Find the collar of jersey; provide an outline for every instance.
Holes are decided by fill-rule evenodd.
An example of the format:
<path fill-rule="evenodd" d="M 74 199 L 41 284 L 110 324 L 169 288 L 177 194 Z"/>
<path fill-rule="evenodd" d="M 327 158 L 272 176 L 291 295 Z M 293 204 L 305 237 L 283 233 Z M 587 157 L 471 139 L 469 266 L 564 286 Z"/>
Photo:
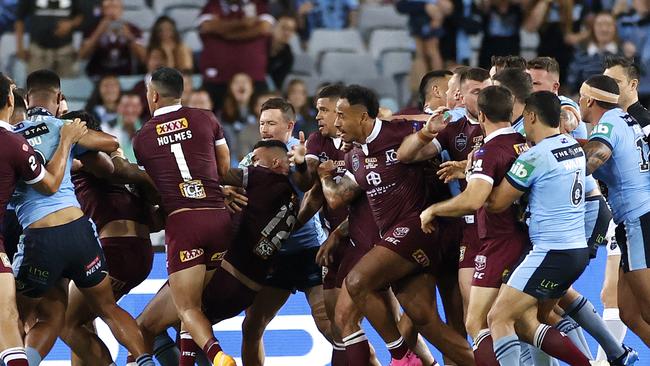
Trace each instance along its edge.
<path fill-rule="evenodd" d="M 42 107 L 35 107 L 28 109 L 27 113 L 28 117 L 31 117 L 39 115 L 40 116 L 53 116 L 53 114 L 51 113 L 46 109 Z"/>
<path fill-rule="evenodd" d="M 336 149 L 340 149 L 342 144 L 342 139 L 339 137 L 334 137 L 336 138 L 331 138 Z"/>
<path fill-rule="evenodd" d="M 466 112 L 465 117 L 470 124 L 478 125 L 480 123 L 476 120 L 472 119 Z"/>
<path fill-rule="evenodd" d="M 173 105 L 159 108 L 154 111 L 153 116 L 156 117 L 161 115 L 178 111 L 183 106 L 179 104 L 180 105 Z"/>
<path fill-rule="evenodd" d="M 607 118 L 606 117 L 619 115 L 624 114 L 623 110 L 619 108 L 615 108 L 605 112 L 601 118 L 601 121 L 603 121 Z"/>
<path fill-rule="evenodd" d="M 0 121 L 0 128 L 3 128 L 8 131 L 13 132 L 13 126 L 5 121 L 1 120 Z"/>
<path fill-rule="evenodd" d="M 361 145 L 362 151 L 363 149 L 364 154 L 368 155 L 369 153 L 368 144 L 372 143 L 379 135 L 380 132 L 382 127 L 383 123 L 380 119 L 376 118 L 374 123 L 373 128 L 370 134 L 367 138 L 365 143 Z"/>
<path fill-rule="evenodd" d="M 508 134 L 513 134 L 517 132 L 510 126 L 498 129 L 494 131 L 485 137 L 483 142 L 486 143 L 492 139 L 498 136 Z"/>

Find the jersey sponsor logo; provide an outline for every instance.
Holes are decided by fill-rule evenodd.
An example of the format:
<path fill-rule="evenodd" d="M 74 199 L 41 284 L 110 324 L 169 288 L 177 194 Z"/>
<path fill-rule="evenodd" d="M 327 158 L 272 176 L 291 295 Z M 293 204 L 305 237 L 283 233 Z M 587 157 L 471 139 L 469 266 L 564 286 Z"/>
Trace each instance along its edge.
<path fill-rule="evenodd" d="M 551 290 L 553 290 L 559 286 L 559 284 L 550 280 L 545 279 L 542 279 L 541 283 L 540 281 L 540 287 L 544 289 Z"/>
<path fill-rule="evenodd" d="M 11 267 L 11 263 L 6 253 L 2 252 L 0 252 L 0 259 L 5 267 Z"/>
<path fill-rule="evenodd" d="M 552 153 L 558 162 L 562 162 L 584 156 L 584 153 L 582 149 L 579 144 L 574 144 L 574 145 L 567 147 L 560 148 L 551 150 Z"/>
<path fill-rule="evenodd" d="M 164 135 L 169 134 L 186 129 L 190 126 L 186 118 L 179 119 L 163 123 L 156 125 L 156 133 L 159 135 Z"/>
<path fill-rule="evenodd" d="M 407 227 L 397 227 L 399 228 L 395 228 L 393 232 L 393 236 L 396 238 L 403 238 L 409 233 L 410 229 Z"/>
<path fill-rule="evenodd" d="M 85 266 L 86 272 L 86 276 L 90 276 L 91 275 L 99 269 L 100 269 L 102 264 L 101 260 L 99 256 L 96 256 L 90 263 Z"/>
<path fill-rule="evenodd" d="M 370 171 L 366 176 L 367 183 L 370 185 L 377 186 L 379 186 L 382 182 L 381 175 L 378 173 Z"/>
<path fill-rule="evenodd" d="M 512 145 L 517 155 L 521 155 L 522 154 L 530 149 L 529 145 L 526 143 L 522 143 L 518 144 Z"/>
<path fill-rule="evenodd" d="M 461 133 L 455 137 L 455 148 L 459 151 L 464 151 L 467 146 L 468 140 L 466 135 L 462 133 Z"/>
<path fill-rule="evenodd" d="M 386 161 L 386 165 L 392 165 L 398 162 L 397 155 L 397 153 L 395 149 L 390 149 L 385 152 Z"/>
<path fill-rule="evenodd" d="M 606 137 L 611 137 L 611 133 L 613 129 L 613 125 L 609 123 L 603 123 L 601 122 L 596 125 L 593 130 L 591 136 L 592 136 L 598 135 Z"/>
<path fill-rule="evenodd" d="M 423 267 L 427 267 L 430 265 L 430 261 L 428 257 L 425 252 L 422 249 L 418 249 L 412 253 L 412 258 L 419 264 Z"/>
<path fill-rule="evenodd" d="M 324 280 L 327 275 L 329 270 L 327 266 L 323 266 L 321 270 L 321 276 L 323 280 Z"/>
<path fill-rule="evenodd" d="M 41 136 L 50 132 L 49 129 L 45 123 L 43 123 L 38 125 L 30 127 L 20 132 L 25 138 L 29 140 L 29 139 L 34 138 L 38 136 Z"/>
<path fill-rule="evenodd" d="M 517 178 L 522 181 L 526 182 L 534 170 L 536 168 L 532 165 L 522 160 L 517 160 L 510 169 L 510 173 Z"/>
<path fill-rule="evenodd" d="M 327 152 L 321 152 L 318 156 L 320 162 L 322 163 L 327 161 L 330 160 L 330 159 L 326 153 Z"/>
<path fill-rule="evenodd" d="M 482 168 L 483 160 L 481 159 L 477 160 L 474 160 L 472 166 L 472 172 L 479 172 L 483 171 L 483 166 Z"/>
<path fill-rule="evenodd" d="M 373 169 L 377 168 L 378 164 L 378 159 L 373 157 L 369 157 L 364 159 L 364 165 L 365 169 Z"/>
<path fill-rule="evenodd" d="M 475 258 L 475 267 L 476 271 L 481 271 L 485 269 L 486 267 L 487 261 L 487 257 L 483 255 L 477 255 Z"/>
<path fill-rule="evenodd" d="M 227 252 L 228 251 L 224 251 L 222 252 L 218 252 L 213 254 L 210 259 L 211 262 L 218 262 L 223 260 Z"/>
<path fill-rule="evenodd" d="M 360 162 L 359 158 L 357 154 L 353 154 L 352 159 L 352 167 L 354 171 L 356 171 L 358 170 L 360 166 Z"/>
<path fill-rule="evenodd" d="M 460 262 L 464 261 L 466 249 L 466 246 L 462 245 L 464 246 L 460 246 L 459 262 Z"/>
<path fill-rule="evenodd" d="M 180 256 L 180 260 L 181 262 L 185 262 L 193 260 L 200 257 L 204 255 L 204 251 L 201 247 L 196 249 L 186 250 L 180 251 L 179 256 Z"/>
<path fill-rule="evenodd" d="M 203 185 L 201 180 L 191 180 L 180 183 L 179 186 L 180 190 L 183 197 L 191 199 L 202 199 L 206 198 L 206 193 Z"/>

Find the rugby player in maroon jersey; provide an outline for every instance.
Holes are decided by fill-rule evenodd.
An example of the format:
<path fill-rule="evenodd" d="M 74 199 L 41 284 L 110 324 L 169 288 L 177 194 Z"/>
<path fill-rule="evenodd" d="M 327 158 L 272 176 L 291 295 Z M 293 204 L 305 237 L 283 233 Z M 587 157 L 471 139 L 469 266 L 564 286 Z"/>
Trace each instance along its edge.
<path fill-rule="evenodd" d="M 436 217 L 460 217 L 464 215 L 476 213 L 479 236 L 481 241 L 481 248 L 475 259 L 475 267 L 466 322 L 466 327 L 474 342 L 475 361 L 477 365 L 498 365 L 493 350 L 487 322 L 487 315 L 498 293 L 502 283 L 502 276 L 512 268 L 520 257 L 528 240 L 527 232 L 517 221 L 514 207 L 500 213 L 488 213 L 483 207 L 489 196 L 493 186 L 499 184 L 519 154 L 527 148 L 526 139 L 511 127 L 513 96 L 508 89 L 498 86 L 492 86 L 482 89 L 478 97 L 479 115 L 479 122 L 485 133 L 484 145 L 473 154 L 472 170 L 467 187 L 461 194 L 451 199 L 430 206 L 420 214 L 423 231 L 434 230 L 433 224 Z"/>
<path fill-rule="evenodd" d="M 181 107 L 180 100 L 183 90 L 183 77 L 176 69 L 162 68 L 153 73 L 147 87 L 147 98 L 153 117 L 142 128 L 134 139 L 134 149 L 138 162 L 149 174 L 161 196 L 162 206 L 167 215 L 166 224 L 167 262 L 172 298 L 184 327 L 203 348 L 213 364 L 234 365 L 234 360 L 223 352 L 213 334 L 211 325 L 201 308 L 201 295 L 206 284 L 229 246 L 231 225 L 230 216 L 224 205 L 224 197 L 219 184 L 219 177 L 226 173 L 230 165 L 229 150 L 219 123 L 210 111 Z"/>
<path fill-rule="evenodd" d="M 466 109 L 465 116 L 454 123 L 450 123 L 438 135 L 434 136 L 435 131 L 430 130 L 427 124 L 420 132 L 407 137 L 398 150 L 398 160 L 407 163 L 428 160 L 438 155 L 444 150 L 448 151 L 452 161 L 458 162 L 467 160 L 468 155 L 474 147 L 479 146 L 483 139 L 483 133 L 477 120 L 479 111 L 478 112 L 477 100 L 480 90 L 491 84 L 488 71 L 480 68 L 467 68 L 458 76 L 461 96 Z M 469 292 L 474 271 L 474 259 L 480 247 L 474 214 L 464 216 L 465 225 L 460 250 L 459 281 L 465 312 L 469 301 Z M 467 183 L 459 179 L 461 190 L 465 188 Z M 436 113 L 444 112 L 440 109 Z"/>
<path fill-rule="evenodd" d="M 403 139 L 413 131 L 411 122 L 385 122 L 377 119 L 378 103 L 376 96 L 371 90 L 358 86 L 349 86 L 337 103 L 337 126 L 344 141 L 362 144 L 350 157 L 351 170 L 336 184 L 333 179 L 321 180 L 324 190 L 331 189 L 350 201 L 365 191 L 382 238 L 357 264 L 347 276 L 346 285 L 351 296 L 387 344 L 393 358 L 391 365 L 417 365 L 421 363 L 408 348 L 389 314 L 378 310 L 376 304 L 380 299 L 379 291 L 387 286 L 392 286 L 400 303 L 422 335 L 454 361 L 464 365 L 474 365 L 473 355 L 467 341 L 441 321 L 437 314 L 435 303 L 435 279 L 433 273 L 439 264 L 441 254 L 437 245 L 438 233 L 426 234 L 420 229 L 419 212 L 424 208 L 425 182 L 421 165 L 402 164 L 397 157 L 397 151 Z M 432 133 L 442 130 L 445 125 L 429 123 Z"/>
<path fill-rule="evenodd" d="M 4 216 L 7 204 L 15 189 L 16 184 L 20 179 L 32 185 L 41 193 L 51 195 L 58 191 L 66 169 L 67 159 L 73 146 L 86 132 L 85 123 L 75 122 L 62 127 L 60 143 L 53 157 L 49 162 L 48 167 L 49 171 L 41 164 L 34 151 L 22 135 L 14 134 L 12 125 L 8 123 L 11 119 L 15 103 L 13 91 L 15 87 L 11 79 L 0 73 L 0 153 L 3 157 L 0 162 L 0 223 Z M 8 366 L 28 366 L 27 358 L 23 346 L 23 338 L 19 329 L 15 282 L 10 260 L 4 251 L 2 234 L 0 237 L 0 289 L 4 295 L 0 298 L 0 359 Z"/>

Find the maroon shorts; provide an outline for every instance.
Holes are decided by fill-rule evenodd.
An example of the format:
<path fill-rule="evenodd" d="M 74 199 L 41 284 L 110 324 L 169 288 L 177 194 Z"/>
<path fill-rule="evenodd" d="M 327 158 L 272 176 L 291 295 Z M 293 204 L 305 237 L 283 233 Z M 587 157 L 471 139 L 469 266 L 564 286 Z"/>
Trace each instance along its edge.
<path fill-rule="evenodd" d="M 153 262 L 153 249 L 150 240 L 137 237 L 110 237 L 100 239 L 108 267 L 114 294 L 116 299 L 120 298 L 145 280 L 151 271 Z"/>
<path fill-rule="evenodd" d="M 13 273 L 11 262 L 8 256 L 5 251 L 4 245 L 4 241 L 1 233 L 0 235 L 0 273 Z"/>
<path fill-rule="evenodd" d="M 475 258 L 475 270 L 472 283 L 472 286 L 491 288 L 499 288 L 510 272 L 518 263 L 522 255 L 524 250 L 528 245 L 528 236 L 522 233 L 514 233 L 511 235 L 495 238 L 483 239 L 481 249 Z"/>
<path fill-rule="evenodd" d="M 324 290 L 333 289 L 337 287 L 337 279 L 341 264 L 346 253 L 349 248 L 346 244 L 347 238 L 344 238 L 337 249 L 334 254 L 333 262 L 331 265 L 322 267 L 323 287 Z"/>
<path fill-rule="evenodd" d="M 441 261 L 436 272 L 436 277 L 451 276 L 449 275 L 457 277 L 459 265 L 460 247 L 461 237 L 462 239 L 463 222 L 459 219 L 451 219 L 446 218 L 442 219 L 438 219 L 438 227 L 440 237 Z"/>
<path fill-rule="evenodd" d="M 213 325 L 223 320 L 236 316 L 249 307 L 253 302 L 257 293 L 245 285 L 221 267 L 218 267 L 203 293 L 202 301 L 202 305 L 205 315 Z"/>
<path fill-rule="evenodd" d="M 478 234 L 478 226 L 474 223 L 469 223 L 465 222 L 463 226 L 462 238 L 460 244 L 459 268 L 475 268 L 474 259 L 480 250 L 481 244 Z M 475 215 L 471 215 L 475 219 Z"/>
<path fill-rule="evenodd" d="M 345 254 L 340 264 L 337 272 L 336 283 L 336 288 L 341 288 L 345 279 L 350 272 L 354 267 L 361 259 L 371 248 L 366 245 L 361 245 L 355 246 L 350 240 L 349 242 Z"/>
<path fill-rule="evenodd" d="M 423 271 L 435 274 L 441 258 L 440 241 L 440 231 L 438 227 L 432 234 L 427 234 L 422 231 L 420 218 L 418 216 L 403 219 L 384 232 L 381 239 L 376 245 L 385 247 L 393 251 L 408 260 L 416 264 L 421 267 Z"/>
<path fill-rule="evenodd" d="M 229 212 L 225 209 L 197 210 L 184 211 L 168 216 L 166 223 L 165 238 L 167 246 L 167 269 L 170 274 L 199 265 L 205 265 L 209 269 L 217 268 L 219 263 L 229 247 L 231 239 L 231 218 Z"/>

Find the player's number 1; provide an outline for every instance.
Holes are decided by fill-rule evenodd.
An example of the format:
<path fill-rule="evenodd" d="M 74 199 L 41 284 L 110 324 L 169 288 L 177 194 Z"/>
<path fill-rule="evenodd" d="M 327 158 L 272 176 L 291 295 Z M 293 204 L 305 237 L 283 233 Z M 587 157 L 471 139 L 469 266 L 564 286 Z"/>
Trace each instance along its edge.
<path fill-rule="evenodd" d="M 189 168 L 180 143 L 176 143 L 171 145 L 171 151 L 174 156 L 182 178 L 185 182 L 193 179 L 190 173 Z"/>

